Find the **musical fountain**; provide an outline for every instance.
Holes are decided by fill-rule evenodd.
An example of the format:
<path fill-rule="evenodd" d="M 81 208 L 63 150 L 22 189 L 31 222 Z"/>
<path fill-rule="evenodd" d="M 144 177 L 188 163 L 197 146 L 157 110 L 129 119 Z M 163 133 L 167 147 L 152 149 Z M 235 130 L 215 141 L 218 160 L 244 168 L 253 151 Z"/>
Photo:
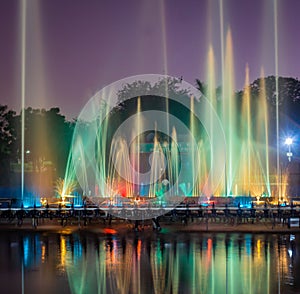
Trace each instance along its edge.
<path fill-rule="evenodd" d="M 225 197 L 240 196 L 271 196 L 272 192 L 270 183 L 269 166 L 268 117 L 266 97 L 264 90 L 255 99 L 250 96 L 248 68 L 246 71 L 245 90 L 242 98 L 236 97 L 230 80 L 223 89 L 224 97 L 221 101 L 214 92 L 207 92 L 205 96 L 191 85 L 179 79 L 157 75 L 146 75 L 131 77 L 109 85 L 91 98 L 79 116 L 75 130 L 65 178 L 65 184 L 77 180 L 82 188 L 84 194 L 100 205 L 125 206 L 129 203 L 150 206 L 160 205 L 171 208 L 183 201 L 185 197 L 203 197 L 208 200 L 213 196 Z M 263 79 L 260 88 L 264 89 Z M 227 66 L 232 67 L 232 61 Z"/>

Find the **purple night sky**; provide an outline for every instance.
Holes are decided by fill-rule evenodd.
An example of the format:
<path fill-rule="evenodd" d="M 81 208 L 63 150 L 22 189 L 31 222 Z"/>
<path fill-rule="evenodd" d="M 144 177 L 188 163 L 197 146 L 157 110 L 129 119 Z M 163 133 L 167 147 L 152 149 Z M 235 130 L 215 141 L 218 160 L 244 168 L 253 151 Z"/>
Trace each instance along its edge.
<path fill-rule="evenodd" d="M 86 0 L 27 0 L 26 77 L 26 106 L 41 108 L 60 107 L 62 113 L 69 119 L 77 117 L 83 107 L 91 96 L 103 87 L 119 79 L 138 74 L 154 73 L 161 74 L 165 73 L 177 77 L 182 76 L 188 83 L 195 84 L 195 78 L 206 81 L 207 54 L 209 46 L 213 47 L 216 60 L 217 84 L 221 81 L 220 0 L 214 0 Z M 236 89 L 243 89 L 246 62 L 250 69 L 250 82 L 258 78 L 262 67 L 266 76 L 275 74 L 274 17 L 274 0 L 223 0 L 223 15 L 224 39 L 230 26 L 233 42 Z M 0 0 L 0 104 L 7 104 L 16 111 L 20 111 L 21 101 L 21 0 Z M 280 76 L 299 78 L 300 74 L 300 0 L 278 0 L 278 71 Z"/>

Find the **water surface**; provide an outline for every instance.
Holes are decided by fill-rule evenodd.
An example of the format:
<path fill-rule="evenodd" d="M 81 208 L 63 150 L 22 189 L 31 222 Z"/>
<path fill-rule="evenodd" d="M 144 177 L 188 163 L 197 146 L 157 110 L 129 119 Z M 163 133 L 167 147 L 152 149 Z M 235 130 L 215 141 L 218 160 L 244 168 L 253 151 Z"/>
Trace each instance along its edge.
<path fill-rule="evenodd" d="M 128 233 L 120 235 L 108 230 L 108 234 L 96 234 L 87 232 L 65 233 L 17 232 L 0 232 L 0 269 L 1 293 L 115 293 L 248 293 L 300 293 L 300 260 L 300 236 L 296 235 L 217 233 L 178 233 L 163 231 L 159 233 L 151 232 Z"/>

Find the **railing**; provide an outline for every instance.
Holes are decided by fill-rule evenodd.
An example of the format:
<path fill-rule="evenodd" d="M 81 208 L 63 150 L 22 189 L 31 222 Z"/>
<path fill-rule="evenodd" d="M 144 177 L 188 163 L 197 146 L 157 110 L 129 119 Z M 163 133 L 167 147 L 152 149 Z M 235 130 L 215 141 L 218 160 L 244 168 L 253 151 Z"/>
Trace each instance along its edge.
<path fill-rule="evenodd" d="M 220 222 L 229 223 L 237 225 L 246 222 L 253 224 L 262 220 L 270 220 L 273 227 L 277 223 L 290 224 L 291 219 L 298 219 L 299 224 L 300 212 L 300 207 L 257 207 L 247 208 L 216 206 L 217 207 L 193 206 L 163 207 L 145 207 L 135 206 L 121 207 L 107 206 L 105 207 L 45 207 L 13 208 L 0 208 L 0 219 L 1 223 L 11 223 L 15 221 L 17 225 L 22 226 L 24 220 L 31 219 L 34 227 L 38 225 L 40 219 L 53 219 L 60 220 L 62 225 L 67 225 L 69 220 L 76 220 L 79 225 L 82 220 L 84 225 L 88 225 L 88 223 L 94 220 L 105 222 L 120 219 L 132 219 L 143 220 L 155 218 L 159 216 L 162 221 L 173 222 L 179 221 L 185 224 L 195 219 L 206 222 Z"/>

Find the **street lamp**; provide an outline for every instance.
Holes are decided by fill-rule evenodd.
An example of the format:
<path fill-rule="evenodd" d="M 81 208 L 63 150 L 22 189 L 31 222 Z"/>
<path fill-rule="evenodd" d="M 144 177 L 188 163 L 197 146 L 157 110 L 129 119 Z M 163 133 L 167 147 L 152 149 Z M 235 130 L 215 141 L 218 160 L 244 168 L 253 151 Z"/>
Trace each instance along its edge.
<path fill-rule="evenodd" d="M 291 161 L 293 154 L 291 151 L 291 147 L 293 143 L 293 138 L 289 137 L 288 136 L 285 140 L 285 145 L 289 146 L 288 147 L 288 152 L 286 154 L 289 162 L 285 168 L 285 180 L 284 180 L 286 186 L 287 177 L 288 167 L 288 166 Z M 282 175 L 282 170 L 283 166 L 282 165 L 281 167 L 280 181 L 281 185 L 280 193 L 280 197 L 282 200 L 285 196 L 286 191 L 286 187 L 285 185 L 284 194 L 282 190 L 283 189 L 282 184 L 283 186 Z M 283 165 L 283 163 L 281 164 Z"/>
<path fill-rule="evenodd" d="M 288 147 L 287 157 L 288 157 L 289 162 L 291 162 L 291 159 L 293 155 L 291 151 L 291 146 L 293 143 L 293 139 L 291 137 L 287 137 L 289 138 L 286 138 L 285 143 Z"/>
<path fill-rule="evenodd" d="M 280 176 L 279 180 L 280 184 L 279 197 L 279 201 L 282 201 L 284 197 L 285 191 L 284 193 L 283 186 L 283 178 L 282 180 L 283 169 L 283 167 L 285 171 L 287 171 L 287 166 L 285 169 L 284 166 L 283 160 L 280 165 Z M 288 158 L 288 162 L 292 162 L 291 161 L 293 155 L 291 151 L 291 146 L 293 143 L 293 138 L 289 137 L 287 137 L 284 142 L 284 144 L 288 146 L 288 152 L 286 154 Z M 286 179 L 285 180 L 286 182 Z"/>

